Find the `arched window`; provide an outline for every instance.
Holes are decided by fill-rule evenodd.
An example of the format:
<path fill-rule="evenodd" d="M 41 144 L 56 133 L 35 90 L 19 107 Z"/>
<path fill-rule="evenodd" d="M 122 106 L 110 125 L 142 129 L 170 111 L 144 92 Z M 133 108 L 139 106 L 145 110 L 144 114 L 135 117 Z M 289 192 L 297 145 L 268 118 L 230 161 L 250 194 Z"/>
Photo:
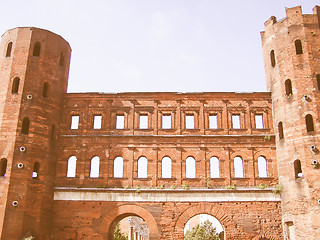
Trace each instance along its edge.
<path fill-rule="evenodd" d="M 280 121 L 278 124 L 279 139 L 283 139 L 284 137 L 283 127 L 283 123 Z"/>
<path fill-rule="evenodd" d="M 147 178 L 147 158 L 143 157 L 140 157 L 138 160 L 138 178 Z"/>
<path fill-rule="evenodd" d="M 194 158 L 192 157 L 188 157 L 186 160 L 186 178 L 195 178 L 196 176 L 196 162 Z"/>
<path fill-rule="evenodd" d="M 77 158 L 75 156 L 71 156 L 68 160 L 67 175 L 67 177 L 75 177 L 76 175 L 76 168 Z"/>
<path fill-rule="evenodd" d="M 315 130 L 314 129 L 313 118 L 311 114 L 307 114 L 305 117 L 305 120 L 307 132 L 311 132 Z"/>
<path fill-rule="evenodd" d="M 90 178 L 98 178 L 99 176 L 99 172 L 100 158 L 97 156 L 96 156 L 92 158 L 91 161 L 90 176 Z"/>
<path fill-rule="evenodd" d="M 21 133 L 27 135 L 28 135 L 29 131 L 29 129 L 30 121 L 28 117 L 26 117 L 23 119 Z"/>
<path fill-rule="evenodd" d="M 48 98 L 49 85 L 46 81 L 43 86 L 42 97 L 47 98 Z"/>
<path fill-rule="evenodd" d="M 6 173 L 7 165 L 7 160 L 6 158 L 2 158 L 0 162 L 0 168 L 1 166 L 0 173 L 0 177 L 5 177 Z"/>
<path fill-rule="evenodd" d="M 34 164 L 33 169 L 32 178 L 38 178 L 40 166 L 40 164 L 37 160 Z"/>
<path fill-rule="evenodd" d="M 35 42 L 33 50 L 33 56 L 39 57 L 40 56 L 41 46 L 40 42 Z"/>
<path fill-rule="evenodd" d="M 274 50 L 271 50 L 270 54 L 271 66 L 274 67 L 276 63 L 275 59 L 275 55 Z"/>
<path fill-rule="evenodd" d="M 302 54 L 303 53 L 301 40 L 296 40 L 295 43 L 296 54 Z"/>
<path fill-rule="evenodd" d="M 56 134 L 55 133 L 55 125 L 52 125 L 51 127 L 50 138 L 53 142 L 55 139 Z"/>
<path fill-rule="evenodd" d="M 7 46 L 6 55 L 6 57 L 10 57 L 11 55 L 12 47 L 13 43 L 11 42 L 9 42 Z"/>
<path fill-rule="evenodd" d="M 220 172 L 219 159 L 216 157 L 211 157 L 210 160 L 210 177 L 213 178 L 219 178 L 220 176 Z"/>
<path fill-rule="evenodd" d="M 123 178 L 123 158 L 121 157 L 116 157 L 114 160 L 114 178 Z"/>
<path fill-rule="evenodd" d="M 59 64 L 62 68 L 64 65 L 64 56 L 62 52 L 60 55 Z"/>
<path fill-rule="evenodd" d="M 243 162 L 242 158 L 237 156 L 237 157 L 234 158 L 234 170 L 235 178 L 243 178 L 244 176 Z"/>
<path fill-rule="evenodd" d="M 14 78 L 12 85 L 12 93 L 18 93 L 20 80 L 17 76 L 16 78 Z"/>
<path fill-rule="evenodd" d="M 162 160 L 162 165 L 161 163 L 162 169 L 162 178 L 172 178 L 172 161 L 170 157 L 164 157 Z"/>
<path fill-rule="evenodd" d="M 261 156 L 259 156 L 258 159 L 258 174 L 260 178 L 263 178 L 268 177 L 267 170 L 267 161 L 265 157 Z"/>
<path fill-rule="evenodd" d="M 294 162 L 294 166 L 295 178 L 301 178 L 302 176 L 302 171 L 301 164 L 300 160 L 295 160 Z"/>
<path fill-rule="evenodd" d="M 286 96 L 288 96 L 292 95 L 292 84 L 290 79 L 287 79 L 285 82 L 285 86 Z"/>

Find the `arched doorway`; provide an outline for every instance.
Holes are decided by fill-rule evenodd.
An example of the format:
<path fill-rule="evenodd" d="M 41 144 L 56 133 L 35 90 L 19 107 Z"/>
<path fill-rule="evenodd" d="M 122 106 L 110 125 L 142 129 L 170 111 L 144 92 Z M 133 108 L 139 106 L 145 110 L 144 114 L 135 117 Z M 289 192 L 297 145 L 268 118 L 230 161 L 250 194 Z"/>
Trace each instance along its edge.
<path fill-rule="evenodd" d="M 114 231 L 114 240 L 132 240 L 136 239 L 143 240 L 149 240 L 149 231 L 147 223 L 141 218 L 136 216 L 129 216 L 131 217 L 126 217 L 119 221 Z"/>

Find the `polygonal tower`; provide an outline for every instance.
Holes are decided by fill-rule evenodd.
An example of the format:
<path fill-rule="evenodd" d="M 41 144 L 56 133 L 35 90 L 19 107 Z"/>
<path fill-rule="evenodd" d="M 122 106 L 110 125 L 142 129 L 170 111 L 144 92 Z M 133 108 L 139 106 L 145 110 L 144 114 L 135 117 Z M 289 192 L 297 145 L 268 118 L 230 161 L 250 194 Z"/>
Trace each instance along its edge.
<path fill-rule="evenodd" d="M 60 121 L 60 111 L 64 94 L 66 94 L 71 50 L 69 45 L 63 38 L 49 31 L 35 28 L 27 27 L 23 28 L 17 28 L 7 31 L 2 37 L 0 48 L 0 159 L 0 190 L 2 194 L 0 198 L 0 231 L 1 239 L 20 239 L 32 236 L 38 239 L 50 239 L 54 182 L 56 157 L 57 153 L 56 144 Z"/>
<path fill-rule="evenodd" d="M 286 18 L 278 22 L 275 17 L 271 17 L 265 24 L 265 32 L 261 32 L 267 84 L 267 88 L 272 94 L 274 128 L 276 133 L 276 141 L 279 181 L 283 188 L 282 201 L 283 222 L 285 239 L 319 239 L 320 233 L 320 171 L 319 167 L 320 155 L 320 125 L 319 121 L 320 97 L 320 7 L 315 6 L 313 14 L 303 14 L 300 6 L 286 10 Z"/>

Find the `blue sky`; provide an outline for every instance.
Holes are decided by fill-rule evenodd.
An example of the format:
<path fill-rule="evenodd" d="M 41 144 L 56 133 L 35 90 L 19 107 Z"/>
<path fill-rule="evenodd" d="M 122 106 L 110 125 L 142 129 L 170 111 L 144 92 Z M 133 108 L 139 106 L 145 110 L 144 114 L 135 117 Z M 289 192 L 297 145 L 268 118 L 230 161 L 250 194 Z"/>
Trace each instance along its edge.
<path fill-rule="evenodd" d="M 13 0 L 1 2 L 0 27 L 0 33 L 19 26 L 32 26 L 47 29 L 64 37 L 70 44 L 73 50 L 70 71 L 68 92 L 121 92 L 144 91 L 205 92 L 228 91 L 266 91 L 260 36 L 260 31 L 264 31 L 264 22 L 273 15 L 280 19 L 285 17 L 285 7 L 291 7 L 301 5 L 304 13 L 311 13 L 313 7 L 320 1 L 312 0 L 297 1 L 293 0 L 232 0 L 226 1 L 204 0 L 94 0 L 90 1 L 74 0 Z"/>

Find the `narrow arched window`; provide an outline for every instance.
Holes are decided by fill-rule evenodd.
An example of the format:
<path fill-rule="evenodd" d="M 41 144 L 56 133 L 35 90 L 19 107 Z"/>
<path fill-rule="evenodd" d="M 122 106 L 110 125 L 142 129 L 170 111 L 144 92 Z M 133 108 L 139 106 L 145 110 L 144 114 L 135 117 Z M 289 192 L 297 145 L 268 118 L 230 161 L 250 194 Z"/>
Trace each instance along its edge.
<path fill-rule="evenodd" d="M 99 176 L 100 159 L 98 156 L 97 156 L 96 156 L 92 158 L 91 161 L 90 176 L 90 178 L 98 178 Z"/>
<path fill-rule="evenodd" d="M 48 98 L 49 84 L 46 82 L 43 84 L 42 97 L 47 98 Z"/>
<path fill-rule="evenodd" d="M 10 57 L 11 55 L 12 47 L 13 43 L 11 42 L 9 42 L 7 46 L 6 55 L 6 57 Z"/>
<path fill-rule="evenodd" d="M 271 50 L 270 54 L 271 66 L 274 67 L 276 63 L 275 59 L 275 55 L 274 50 Z"/>
<path fill-rule="evenodd" d="M 314 131 L 314 127 L 313 118 L 311 114 L 308 114 L 305 116 L 305 120 L 307 132 L 311 132 Z"/>
<path fill-rule="evenodd" d="M 259 156 L 258 159 L 258 175 L 261 179 L 262 178 L 268 177 L 267 170 L 267 161 L 265 157 L 261 156 Z"/>
<path fill-rule="evenodd" d="M 51 127 L 50 138 L 53 142 L 54 141 L 56 136 L 56 134 L 55 125 L 52 125 Z"/>
<path fill-rule="evenodd" d="M 243 161 L 241 157 L 235 157 L 234 160 L 234 174 L 235 178 L 243 178 L 244 176 Z"/>
<path fill-rule="evenodd" d="M 116 157 L 114 160 L 114 178 L 123 178 L 123 158 L 121 157 Z"/>
<path fill-rule="evenodd" d="M 138 178 L 147 178 L 147 158 L 143 157 L 140 157 L 138 160 Z"/>
<path fill-rule="evenodd" d="M 76 170 L 77 158 L 75 156 L 71 156 L 68 160 L 67 175 L 67 177 L 75 177 L 76 175 Z"/>
<path fill-rule="evenodd" d="M 317 86 L 318 90 L 320 90 L 320 74 L 317 74 L 316 76 Z"/>
<path fill-rule="evenodd" d="M 219 159 L 216 157 L 211 157 L 210 160 L 210 177 L 213 178 L 219 178 L 220 176 L 220 172 Z"/>
<path fill-rule="evenodd" d="M 278 127 L 279 139 L 283 139 L 284 137 L 283 127 L 283 123 L 281 121 L 278 123 Z"/>
<path fill-rule="evenodd" d="M 23 119 L 21 133 L 27 135 L 28 135 L 29 131 L 30 121 L 28 117 L 26 117 Z"/>
<path fill-rule="evenodd" d="M 5 177 L 6 173 L 7 165 L 7 160 L 8 159 L 4 158 L 2 160 L 1 158 L 0 167 L 1 167 L 0 172 L 0 177 Z"/>
<path fill-rule="evenodd" d="M 162 178 L 172 178 L 172 161 L 170 157 L 164 157 L 162 160 L 161 167 L 162 165 Z"/>
<path fill-rule="evenodd" d="M 303 52 L 301 40 L 300 41 L 299 39 L 295 41 L 295 44 L 296 54 L 302 54 Z"/>
<path fill-rule="evenodd" d="M 285 86 L 286 96 L 288 96 L 292 95 L 292 84 L 290 79 L 287 79 L 285 82 Z"/>
<path fill-rule="evenodd" d="M 302 176 L 302 171 L 301 164 L 300 160 L 295 160 L 294 162 L 294 166 L 295 178 L 301 178 Z"/>
<path fill-rule="evenodd" d="M 194 158 L 192 157 L 188 157 L 186 160 L 186 178 L 195 178 L 196 176 L 196 162 Z"/>
<path fill-rule="evenodd" d="M 40 164 L 38 161 L 34 163 L 33 169 L 32 178 L 38 178 L 40 166 Z"/>
<path fill-rule="evenodd" d="M 64 56 L 62 52 L 60 55 L 59 64 L 62 68 L 64 65 Z"/>
<path fill-rule="evenodd" d="M 40 42 L 36 42 L 34 45 L 33 52 L 33 56 L 39 57 L 40 56 L 41 46 Z"/>
<path fill-rule="evenodd" d="M 12 93 L 18 93 L 20 80 L 17 76 L 16 78 L 14 78 L 12 85 Z"/>

